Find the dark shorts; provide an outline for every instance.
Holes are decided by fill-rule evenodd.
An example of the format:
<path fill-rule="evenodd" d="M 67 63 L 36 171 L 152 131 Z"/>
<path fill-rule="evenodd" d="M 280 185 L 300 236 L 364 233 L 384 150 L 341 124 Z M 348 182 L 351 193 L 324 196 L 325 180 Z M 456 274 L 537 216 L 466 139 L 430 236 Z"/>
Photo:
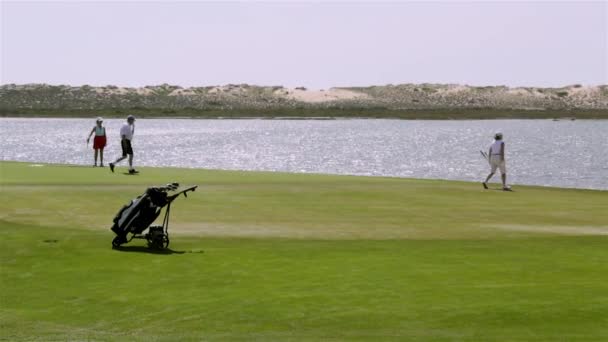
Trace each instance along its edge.
<path fill-rule="evenodd" d="M 128 155 L 133 155 L 133 152 L 130 140 L 125 139 L 121 141 L 122 151 L 122 156 L 125 157 Z"/>

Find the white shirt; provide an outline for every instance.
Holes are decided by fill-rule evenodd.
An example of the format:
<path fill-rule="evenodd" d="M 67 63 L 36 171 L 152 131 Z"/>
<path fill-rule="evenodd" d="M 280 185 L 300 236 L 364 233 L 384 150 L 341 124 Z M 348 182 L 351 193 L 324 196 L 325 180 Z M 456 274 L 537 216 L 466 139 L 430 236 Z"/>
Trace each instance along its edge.
<path fill-rule="evenodd" d="M 121 139 L 124 135 L 127 140 L 131 140 L 133 139 L 134 129 L 134 125 L 129 125 L 128 123 L 124 123 L 121 128 L 120 131 L 120 133 Z"/>
<path fill-rule="evenodd" d="M 490 147 L 491 155 L 499 155 L 501 154 L 501 150 L 502 144 L 505 143 L 501 140 L 495 140 L 491 146 Z"/>

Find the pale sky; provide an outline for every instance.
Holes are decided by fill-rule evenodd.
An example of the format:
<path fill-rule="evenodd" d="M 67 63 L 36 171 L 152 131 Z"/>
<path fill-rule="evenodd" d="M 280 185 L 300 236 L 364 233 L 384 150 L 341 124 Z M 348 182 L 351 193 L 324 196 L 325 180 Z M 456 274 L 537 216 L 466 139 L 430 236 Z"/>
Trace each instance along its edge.
<path fill-rule="evenodd" d="M 298 2 L 290 1 L 250 2 L 156 1 L 108 2 L 94 1 L 34 2 L 1 0 L 1 22 L 0 83 L 48 83 L 52 84 L 141 86 L 165 83 L 187 86 L 198 86 L 243 83 L 262 85 L 304 86 L 322 90 L 334 86 L 359 86 L 410 83 L 457 83 L 475 85 L 540 86 L 588 85 L 608 84 L 608 2 L 537 2 L 456 1 L 422 2 Z"/>

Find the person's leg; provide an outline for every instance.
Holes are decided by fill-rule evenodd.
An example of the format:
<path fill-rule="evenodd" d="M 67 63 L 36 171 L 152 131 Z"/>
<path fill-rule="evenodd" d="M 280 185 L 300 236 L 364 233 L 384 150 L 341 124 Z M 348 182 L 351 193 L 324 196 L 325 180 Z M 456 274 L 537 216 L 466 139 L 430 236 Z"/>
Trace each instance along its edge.
<path fill-rule="evenodd" d="M 111 166 L 120 162 L 126 158 L 129 154 L 130 153 L 129 149 L 129 145 L 127 140 L 122 140 L 121 142 L 122 156 L 114 161 L 113 163 L 110 163 L 110 167 Z"/>
<path fill-rule="evenodd" d="M 120 162 L 126 158 L 126 156 L 123 156 L 117 159 L 113 162 L 109 163 L 109 165 L 111 172 L 114 172 L 115 163 L 116 164 Z"/>
<path fill-rule="evenodd" d="M 104 149 L 102 147 L 99 151 L 100 157 L 100 165 L 101 167 L 105 166 L 103 164 L 103 153 Z"/>
<path fill-rule="evenodd" d="M 98 150 L 98 149 L 94 149 L 94 166 L 98 165 L 97 164 Z"/>
<path fill-rule="evenodd" d="M 495 161 L 491 156 L 490 162 L 491 170 L 490 174 L 486 177 L 485 181 L 482 183 L 484 188 L 487 189 L 488 189 L 487 184 L 489 181 L 494 175 L 498 166 Z"/>
<path fill-rule="evenodd" d="M 129 157 L 129 166 L 130 164 L 129 170 L 129 174 L 137 174 L 140 172 L 133 168 L 133 154 L 130 154 Z"/>
<path fill-rule="evenodd" d="M 133 167 L 133 161 L 134 155 L 131 143 L 132 142 L 128 141 L 127 148 L 127 152 L 129 156 L 129 173 L 132 174 L 138 173 Z"/>
<path fill-rule="evenodd" d="M 129 158 L 129 166 L 130 164 L 129 173 L 132 174 L 136 174 L 140 172 L 136 170 L 133 167 L 133 159 L 134 155 L 132 153 Z"/>
<path fill-rule="evenodd" d="M 508 187 L 506 181 L 507 176 L 506 173 L 506 162 L 503 160 L 500 165 L 501 177 L 502 181 L 503 189 L 507 189 Z"/>

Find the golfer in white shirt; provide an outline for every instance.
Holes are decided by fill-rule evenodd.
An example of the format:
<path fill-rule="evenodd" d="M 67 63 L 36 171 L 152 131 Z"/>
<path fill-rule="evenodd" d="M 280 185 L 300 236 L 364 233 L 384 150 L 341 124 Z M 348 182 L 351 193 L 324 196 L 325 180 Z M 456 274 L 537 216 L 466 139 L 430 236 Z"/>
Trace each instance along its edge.
<path fill-rule="evenodd" d="M 139 173 L 133 167 L 133 151 L 131 143 L 134 133 L 134 126 L 135 118 L 132 114 L 127 117 L 127 122 L 123 124 L 120 130 L 122 152 L 122 156 L 112 163 L 109 164 L 111 171 L 114 172 L 115 165 L 123 160 L 128 156 L 129 168 L 129 174 L 134 174 Z"/>
<path fill-rule="evenodd" d="M 494 142 L 489 149 L 488 155 L 488 159 L 491 169 L 490 173 L 482 184 L 485 189 L 488 189 L 487 182 L 492 178 L 496 171 L 496 169 L 500 169 L 501 175 L 502 180 L 503 190 L 510 191 L 511 189 L 506 183 L 506 172 L 505 149 L 505 145 L 502 133 L 496 133 Z"/>

